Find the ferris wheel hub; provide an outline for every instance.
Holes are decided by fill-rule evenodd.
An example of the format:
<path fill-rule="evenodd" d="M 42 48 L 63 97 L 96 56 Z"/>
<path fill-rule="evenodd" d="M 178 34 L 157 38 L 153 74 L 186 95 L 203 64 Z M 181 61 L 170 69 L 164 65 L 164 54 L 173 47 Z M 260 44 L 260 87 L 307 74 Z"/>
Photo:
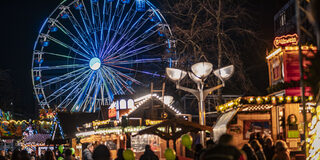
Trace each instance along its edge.
<path fill-rule="evenodd" d="M 89 65 L 92 70 L 97 70 L 101 67 L 101 63 L 100 59 L 95 57 L 95 58 L 90 59 Z"/>

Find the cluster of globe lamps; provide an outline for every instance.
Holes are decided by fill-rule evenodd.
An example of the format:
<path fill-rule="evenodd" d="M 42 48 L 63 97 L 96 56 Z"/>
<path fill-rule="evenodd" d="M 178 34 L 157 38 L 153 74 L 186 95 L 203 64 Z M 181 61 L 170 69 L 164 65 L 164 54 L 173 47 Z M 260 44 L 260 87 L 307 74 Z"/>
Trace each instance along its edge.
<path fill-rule="evenodd" d="M 225 86 L 225 81 L 229 79 L 233 74 L 234 70 L 234 66 L 232 65 L 227 66 L 219 69 L 213 70 L 213 66 L 211 63 L 207 62 L 200 62 L 195 64 L 194 63 L 191 67 L 191 71 L 193 72 L 188 72 L 180 69 L 174 68 L 166 68 L 166 73 L 167 75 L 172 81 L 176 83 L 176 88 L 191 93 L 197 98 L 199 107 L 199 124 L 202 125 L 206 125 L 205 110 L 204 100 L 205 100 L 208 94 Z M 207 78 L 212 72 L 216 76 L 220 79 L 222 83 L 221 84 L 214 87 L 210 88 L 204 90 L 204 83 Z M 193 89 L 181 86 L 180 85 L 180 81 L 185 78 L 187 74 L 188 74 L 191 79 L 197 84 L 197 89 Z M 204 147 L 206 136 L 205 131 L 201 131 L 200 134 L 200 142 Z"/>

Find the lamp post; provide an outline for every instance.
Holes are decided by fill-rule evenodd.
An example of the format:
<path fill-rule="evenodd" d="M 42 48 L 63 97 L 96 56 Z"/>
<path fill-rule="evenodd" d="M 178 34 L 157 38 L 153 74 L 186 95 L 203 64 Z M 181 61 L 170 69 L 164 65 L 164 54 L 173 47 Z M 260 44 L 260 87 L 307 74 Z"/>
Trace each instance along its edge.
<path fill-rule="evenodd" d="M 170 79 L 176 83 L 176 88 L 191 93 L 196 97 L 198 101 L 199 113 L 199 121 L 200 125 L 206 125 L 205 108 L 204 100 L 205 100 L 209 93 L 218 89 L 225 86 L 223 85 L 225 85 L 224 81 L 230 78 L 232 75 L 234 71 L 234 66 L 232 65 L 221 68 L 213 71 L 214 75 L 218 77 L 222 82 L 223 83 L 214 87 L 210 88 L 204 90 L 204 83 L 207 77 L 209 76 L 213 69 L 213 65 L 211 63 L 207 62 L 200 62 L 191 66 L 191 71 L 193 72 L 187 72 L 179 69 L 173 68 L 166 68 L 166 73 Z M 191 79 L 197 84 L 197 89 L 193 89 L 181 86 L 180 85 L 180 81 L 188 74 Z M 205 141 L 205 131 L 201 131 L 200 136 L 200 142 L 204 147 Z"/>

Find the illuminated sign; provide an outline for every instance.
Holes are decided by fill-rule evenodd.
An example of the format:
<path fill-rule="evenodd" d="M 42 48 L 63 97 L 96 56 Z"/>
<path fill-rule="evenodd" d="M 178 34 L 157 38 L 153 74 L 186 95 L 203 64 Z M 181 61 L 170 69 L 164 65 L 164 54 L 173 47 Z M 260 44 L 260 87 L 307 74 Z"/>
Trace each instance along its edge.
<path fill-rule="evenodd" d="M 298 36 L 297 34 L 294 34 L 290 35 L 285 35 L 280 37 L 276 37 L 274 41 L 274 46 L 277 48 L 283 46 L 297 45 L 298 43 Z"/>
<path fill-rule="evenodd" d="M 107 119 L 109 120 L 97 121 L 92 121 L 92 126 L 95 127 L 96 126 L 107 125 L 111 123 L 113 123 L 115 127 L 116 125 L 117 127 L 118 121 L 114 120 Z"/>
<path fill-rule="evenodd" d="M 116 108 L 110 108 L 108 111 L 108 116 L 109 118 L 113 118 L 116 117 L 117 113 Z"/>
<path fill-rule="evenodd" d="M 145 122 L 147 126 L 159 124 L 160 123 L 164 121 L 162 120 L 152 120 L 146 119 Z"/>

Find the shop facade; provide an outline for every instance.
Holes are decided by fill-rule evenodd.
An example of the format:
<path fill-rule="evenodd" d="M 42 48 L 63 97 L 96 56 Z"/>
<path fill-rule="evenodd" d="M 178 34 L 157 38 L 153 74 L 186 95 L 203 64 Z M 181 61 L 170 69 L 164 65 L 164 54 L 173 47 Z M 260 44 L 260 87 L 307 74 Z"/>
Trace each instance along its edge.
<path fill-rule="evenodd" d="M 222 133 L 229 133 L 234 135 L 236 144 L 240 146 L 247 143 L 252 133 L 259 133 L 263 135 L 272 137 L 274 141 L 280 139 L 286 141 L 291 151 L 301 151 L 304 141 L 304 120 L 303 109 L 301 101 L 300 73 L 299 62 L 299 47 L 297 46 L 299 38 L 296 33 L 277 37 L 274 40 L 274 49 L 267 53 L 266 57 L 266 61 L 268 65 L 269 85 L 267 89 L 269 95 L 263 96 L 255 96 L 241 97 L 216 107 L 216 110 L 221 113 L 221 114 L 214 128 L 214 139 L 217 140 Z M 312 114 L 315 113 L 314 99 L 312 95 L 310 86 L 305 88 L 306 115 L 307 122 L 311 121 Z M 303 64 L 303 68 L 310 64 L 306 57 L 312 57 L 318 49 L 311 45 L 301 45 L 301 51 L 304 57 Z"/>

